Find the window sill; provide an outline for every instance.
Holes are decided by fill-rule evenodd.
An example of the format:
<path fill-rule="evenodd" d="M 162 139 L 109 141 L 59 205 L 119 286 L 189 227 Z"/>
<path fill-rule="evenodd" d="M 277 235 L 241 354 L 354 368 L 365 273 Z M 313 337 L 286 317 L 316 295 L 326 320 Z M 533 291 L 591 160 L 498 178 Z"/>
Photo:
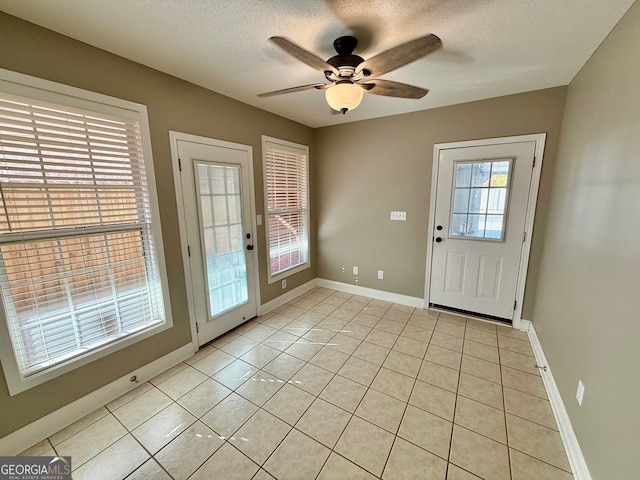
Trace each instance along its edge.
<path fill-rule="evenodd" d="M 311 267 L 310 261 L 308 262 L 291 268 L 278 273 L 274 275 L 268 275 L 268 284 L 270 285 L 288 278 Z"/>

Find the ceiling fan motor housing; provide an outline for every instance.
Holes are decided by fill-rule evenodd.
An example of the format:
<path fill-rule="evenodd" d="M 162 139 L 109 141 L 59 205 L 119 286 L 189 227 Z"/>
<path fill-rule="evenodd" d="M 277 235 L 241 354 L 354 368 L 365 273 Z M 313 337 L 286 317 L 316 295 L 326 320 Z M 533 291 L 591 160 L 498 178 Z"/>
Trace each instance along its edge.
<path fill-rule="evenodd" d="M 340 77 L 350 78 L 354 75 L 356 67 L 364 61 L 364 59 L 358 55 L 352 54 L 357 45 L 357 38 L 350 36 L 343 36 L 336 39 L 333 44 L 337 54 L 327 60 L 327 63 L 337 68 L 340 73 Z"/>

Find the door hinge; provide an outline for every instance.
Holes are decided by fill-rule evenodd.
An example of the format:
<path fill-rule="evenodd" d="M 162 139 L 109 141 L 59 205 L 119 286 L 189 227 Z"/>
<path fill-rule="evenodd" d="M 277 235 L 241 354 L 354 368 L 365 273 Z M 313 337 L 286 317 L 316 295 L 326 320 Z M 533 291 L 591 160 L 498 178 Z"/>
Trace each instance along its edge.
<path fill-rule="evenodd" d="M 536 156 L 533 157 L 533 161 L 532 168 L 536 167 L 535 166 L 536 160 Z"/>
<path fill-rule="evenodd" d="M 196 321 L 196 332 L 199 333 L 199 325 Z"/>
<path fill-rule="evenodd" d="M 515 312 L 517 305 L 517 300 L 514 300 L 514 306 L 513 308 Z"/>
<path fill-rule="evenodd" d="M 190 247 L 188 244 L 187 249 L 188 254 L 189 258 L 191 256 Z"/>
<path fill-rule="evenodd" d="M 526 235 L 527 235 L 526 231 L 524 232 L 523 233 L 523 244 L 526 240 Z"/>
<path fill-rule="evenodd" d="M 179 157 L 178 162 L 179 170 L 181 173 L 182 169 L 181 164 L 181 160 Z"/>

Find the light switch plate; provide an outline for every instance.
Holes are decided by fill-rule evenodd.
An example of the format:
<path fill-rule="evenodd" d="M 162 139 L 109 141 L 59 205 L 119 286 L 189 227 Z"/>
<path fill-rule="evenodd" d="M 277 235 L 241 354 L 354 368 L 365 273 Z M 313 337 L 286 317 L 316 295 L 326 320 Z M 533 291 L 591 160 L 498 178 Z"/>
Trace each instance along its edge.
<path fill-rule="evenodd" d="M 391 211 L 390 215 L 390 219 L 396 221 L 406 221 L 406 211 Z"/>
<path fill-rule="evenodd" d="M 262 225 L 262 215 L 256 215 L 256 224 L 258 225 Z"/>

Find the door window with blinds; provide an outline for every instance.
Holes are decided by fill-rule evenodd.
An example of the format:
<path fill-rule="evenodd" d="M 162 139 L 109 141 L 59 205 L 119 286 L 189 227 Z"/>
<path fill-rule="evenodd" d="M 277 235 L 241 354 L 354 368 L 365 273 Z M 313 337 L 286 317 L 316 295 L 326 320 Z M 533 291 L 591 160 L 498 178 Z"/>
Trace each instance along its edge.
<path fill-rule="evenodd" d="M 269 284 L 285 276 L 299 271 L 309 266 L 308 160 L 308 147 L 269 137 L 263 136 L 263 157 L 265 192 L 265 202 L 267 215 L 266 224 L 269 259 Z"/>
<path fill-rule="evenodd" d="M 79 95 L 96 96 L 73 88 L 73 96 L 3 81 L 0 76 L 0 292 L 2 311 L 19 380 L 22 384 L 64 366 L 77 366 L 80 359 L 88 359 L 95 352 L 110 353 L 115 345 L 124 346 L 124 340 L 139 340 L 142 334 L 150 335 L 168 326 L 160 243 L 152 178 L 153 174 L 147 140 L 146 110 L 143 106 L 101 96 L 100 103 L 87 98 L 79 100 Z M 104 98 L 114 101 L 117 105 L 105 105 Z M 7 359 L 2 357 L 5 372 Z"/>

